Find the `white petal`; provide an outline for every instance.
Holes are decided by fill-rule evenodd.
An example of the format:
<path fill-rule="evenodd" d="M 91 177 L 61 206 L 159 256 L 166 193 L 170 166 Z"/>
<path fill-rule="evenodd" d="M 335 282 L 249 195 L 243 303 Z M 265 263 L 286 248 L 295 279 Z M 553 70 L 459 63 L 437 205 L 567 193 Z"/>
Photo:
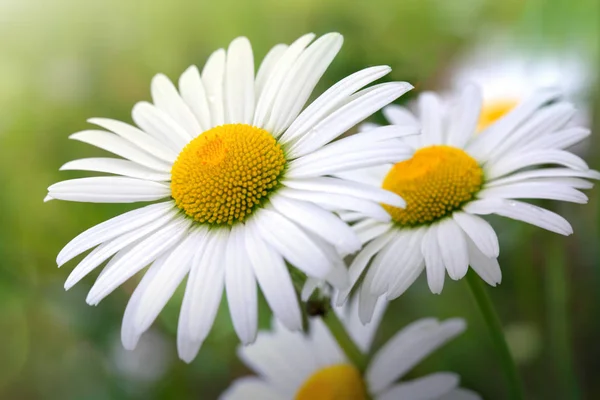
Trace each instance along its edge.
<path fill-rule="evenodd" d="M 295 291 L 288 271 L 281 255 L 275 251 L 260 238 L 254 219 L 245 224 L 247 228 L 246 235 L 246 249 L 253 267 L 255 275 L 267 301 L 275 316 L 279 320 L 290 330 L 300 330 L 302 327 L 302 319 Z"/>
<path fill-rule="evenodd" d="M 578 177 L 597 180 L 600 179 L 600 175 L 597 171 L 589 170 L 584 171 L 569 169 L 571 168 L 544 168 L 516 173 L 487 183 L 485 184 L 485 188 L 494 187 L 512 183 L 525 182 L 532 179 L 547 178 Z"/>
<path fill-rule="evenodd" d="M 170 253 L 168 252 L 157 259 L 147 270 L 129 299 L 123 317 L 121 332 L 121 340 L 124 348 L 128 350 L 134 350 L 138 344 L 141 334 L 135 328 L 134 316 L 138 309 L 141 297 L 150 283 L 154 280 L 155 276 L 164 264 L 164 262 Z"/>
<path fill-rule="evenodd" d="M 394 385 L 383 393 L 377 396 L 377 400 L 419 399 L 438 399 L 442 396 L 450 392 L 458 386 L 460 380 L 457 374 L 445 372 L 431 374 L 420 378 Z"/>
<path fill-rule="evenodd" d="M 336 297 L 335 302 L 337 306 L 341 306 L 346 300 L 355 284 L 357 283 L 372 257 L 382 249 L 392 240 L 396 233 L 397 232 L 387 232 L 375 239 L 364 247 L 361 252 L 359 252 L 350 265 L 348 271 L 350 284 L 348 289 L 339 291 Z"/>
<path fill-rule="evenodd" d="M 572 227 L 566 219 L 555 213 L 540 207 L 534 205 L 513 200 L 501 199 L 486 199 L 471 202 L 462 209 L 466 212 L 476 214 L 495 214 L 518 220 L 567 236 L 573 233 Z"/>
<path fill-rule="evenodd" d="M 396 229 L 394 237 L 391 242 L 382 249 L 373 259 L 364 278 L 362 285 L 369 286 L 369 293 L 376 296 L 381 296 L 387 289 L 389 284 L 392 280 L 395 273 L 397 264 L 396 261 L 399 257 L 399 252 L 402 252 L 404 247 L 409 243 L 409 233 L 404 230 L 400 230 Z"/>
<path fill-rule="evenodd" d="M 397 262 L 398 267 L 392 280 L 388 285 L 388 291 L 386 295 L 387 299 L 391 300 L 399 297 L 410 287 L 421 274 L 425 266 L 421 250 L 421 245 L 424 235 L 427 230 L 425 227 L 411 230 L 411 236 L 407 246 L 402 252 L 400 257 Z"/>
<path fill-rule="evenodd" d="M 270 115 L 273 109 L 273 105 L 278 94 L 287 75 L 300 55 L 316 35 L 309 33 L 301 37 L 289 46 L 281 56 L 272 70 L 257 101 L 254 119 L 252 125 L 262 128 L 266 126 Z"/>
<path fill-rule="evenodd" d="M 179 90 L 182 98 L 193 113 L 200 127 L 201 131 L 207 131 L 211 126 L 211 117 L 208 102 L 203 84 L 197 67 L 192 65 L 182 74 L 179 80 Z"/>
<path fill-rule="evenodd" d="M 155 276 L 144 290 L 140 296 L 139 304 L 134 313 L 133 318 L 135 330 L 140 335 L 150 327 L 189 271 L 191 266 L 195 251 L 198 247 L 200 242 L 204 240 L 206 235 L 206 231 L 195 229 L 190 232 L 176 248 L 171 251 L 165 259 L 163 264 L 157 272 Z"/>
<path fill-rule="evenodd" d="M 440 294 L 443 288 L 446 270 L 437 238 L 438 225 L 431 225 L 423 237 L 421 249 L 425 262 L 428 284 L 432 293 L 436 294 Z"/>
<path fill-rule="evenodd" d="M 229 238 L 225 258 L 225 280 L 226 292 L 233 326 L 241 341 L 245 345 L 251 343 L 255 340 L 257 332 L 258 313 L 257 308 L 257 286 L 256 281 L 246 249 L 244 226 L 238 225 L 232 228 Z"/>
<path fill-rule="evenodd" d="M 255 96 L 257 100 L 262 93 L 265 85 L 278 62 L 285 52 L 288 46 L 284 44 L 277 44 L 269 51 L 263 60 L 260 66 L 256 75 L 255 86 Z"/>
<path fill-rule="evenodd" d="M 364 244 L 369 242 L 375 238 L 380 236 L 389 230 L 392 226 L 388 223 L 383 223 L 379 221 L 372 219 L 366 219 L 353 225 L 352 228 L 356 233 L 362 244 Z"/>
<path fill-rule="evenodd" d="M 282 400 L 282 395 L 276 389 L 276 388 L 265 382 L 255 377 L 244 377 L 235 380 L 232 384 L 219 398 L 221 400 L 246 400 L 250 399 L 273 400 Z"/>
<path fill-rule="evenodd" d="M 442 111 L 439 97 L 431 92 L 424 92 L 418 97 L 419 113 L 419 118 L 422 124 L 421 142 L 423 146 L 427 146 L 437 144 L 443 144 L 445 141 L 442 125 Z"/>
<path fill-rule="evenodd" d="M 438 348 L 464 331 L 466 326 L 463 319 L 450 319 L 440 323 L 430 319 L 425 319 L 417 321 L 400 331 L 391 339 L 376 353 L 366 371 L 366 380 L 371 391 L 376 393 L 382 391 L 413 368 L 418 363 Z"/>
<path fill-rule="evenodd" d="M 548 199 L 579 203 L 584 204 L 588 202 L 587 196 L 581 192 L 569 186 L 559 184 L 558 182 L 535 182 L 530 181 L 526 182 L 515 183 L 484 189 L 477 194 L 477 197 L 482 199 L 489 198 L 522 199 Z"/>
<path fill-rule="evenodd" d="M 323 239 L 334 246 L 340 251 L 342 255 L 352 254 L 360 249 L 361 243 L 356 235 L 350 227 L 330 212 L 326 211 L 319 207 L 310 203 L 281 196 L 273 196 L 270 200 L 274 208 L 282 214 L 304 228 Z"/>
<path fill-rule="evenodd" d="M 332 266 L 326 256 L 312 240 L 295 224 L 277 212 L 266 209 L 262 209 L 257 213 L 256 220 L 257 230 L 261 236 L 270 246 L 284 257 L 288 262 L 308 275 L 314 277 L 325 279 L 329 276 Z M 344 280 L 336 282 L 331 282 L 334 286 L 341 287 L 346 287 L 348 280 Z"/>
<path fill-rule="evenodd" d="M 322 280 L 316 278 L 308 277 L 305 282 L 302 289 L 300 296 L 301 301 L 306 302 L 308 301 L 314 292 L 320 285 L 322 281 Z"/>
<path fill-rule="evenodd" d="M 231 42 L 227 50 L 225 72 L 225 90 L 226 122 L 231 123 L 238 123 L 251 124 L 254 113 L 255 94 L 254 93 L 254 59 L 251 45 L 247 38 L 243 37 L 238 37 Z"/>
<path fill-rule="evenodd" d="M 325 193 L 346 195 L 376 202 L 382 203 L 401 208 L 405 207 L 405 202 L 401 197 L 394 193 L 377 187 L 335 178 L 327 177 L 319 177 L 307 179 L 287 179 L 281 183 L 285 186 L 293 189 L 322 192 Z"/>
<path fill-rule="evenodd" d="M 566 167 L 584 171 L 588 169 L 587 164 L 579 157 L 566 151 L 560 150 L 546 150 L 534 150 L 514 153 L 506 156 L 496 162 L 484 166 L 486 179 L 495 179 L 511 173 L 520 169 L 537 165 L 548 164 L 555 164 L 562 165 Z"/>
<path fill-rule="evenodd" d="M 451 279 L 456 280 L 462 279 L 467 272 L 469 264 L 466 242 L 464 235 L 458 224 L 451 218 L 446 218 L 439 222 L 437 229 L 438 245 L 446 268 Z"/>
<path fill-rule="evenodd" d="M 132 116 L 136 124 L 151 135 L 160 140 L 172 149 L 179 153 L 193 137 L 181 126 L 167 114 L 152 104 L 145 102 L 138 102 L 134 107 L 132 111 Z"/>
<path fill-rule="evenodd" d="M 94 146 L 125 158 L 151 169 L 163 172 L 170 172 L 171 166 L 165 162 L 160 160 L 139 148 L 128 141 L 114 134 L 108 132 L 102 131 L 87 130 L 70 135 L 69 138 L 93 145 Z"/>
<path fill-rule="evenodd" d="M 334 310 L 340 318 L 350 336 L 362 352 L 369 355 L 373 340 L 382 320 L 388 305 L 388 302 L 381 299 L 377 302 L 371 321 L 367 324 L 363 324 L 358 315 L 358 299 L 355 297 L 347 303 L 345 307 L 336 307 Z"/>
<path fill-rule="evenodd" d="M 71 161 L 60 167 L 60 170 L 76 170 L 100 172 L 120 175 L 144 180 L 159 181 L 170 181 L 171 177 L 170 173 L 158 172 L 128 160 L 113 158 L 85 158 Z"/>
<path fill-rule="evenodd" d="M 446 144 L 462 149 L 475 133 L 481 110 L 482 104 L 482 97 L 481 90 L 475 85 L 467 85 L 461 94 L 460 98 L 454 106 L 449 117 L 449 122 L 448 133 L 446 139 Z"/>
<path fill-rule="evenodd" d="M 551 149 L 566 149 L 580 142 L 591 134 L 590 130 L 586 128 L 575 127 L 556 132 L 550 133 L 545 135 L 541 135 L 536 138 L 521 148 L 521 150 L 538 149 L 542 148 Z"/>
<path fill-rule="evenodd" d="M 384 116 L 390 123 L 394 125 L 398 125 L 415 126 L 420 127 L 421 123 L 415 116 L 413 113 L 404 107 L 391 104 L 393 105 L 386 106 L 382 111 Z"/>
<path fill-rule="evenodd" d="M 454 220 L 472 241 L 475 243 L 482 253 L 491 258 L 497 258 L 499 254 L 499 245 L 498 238 L 494 230 L 489 223 L 478 216 L 462 212 L 454 212 L 452 216 Z"/>
<path fill-rule="evenodd" d="M 128 252 L 115 262 L 110 262 L 103 274 L 100 275 L 91 289 L 85 301 L 91 305 L 96 305 L 116 288 L 136 273 L 159 257 L 164 252 L 173 247 L 185 234 L 190 222 L 186 219 L 182 218 L 161 228 L 135 246 Z"/>
<path fill-rule="evenodd" d="M 343 103 L 347 100 L 348 97 L 363 87 L 389 73 L 392 69 L 387 66 L 376 66 L 361 70 L 349 76 L 338 82 L 327 90 L 307 107 L 295 120 L 292 124 L 280 138 L 280 142 L 287 143 L 306 134 L 309 130 Z"/>
<path fill-rule="evenodd" d="M 286 178 L 306 178 L 332 174 L 380 165 L 384 163 L 396 163 L 409 158 L 413 155 L 413 151 L 397 140 L 391 140 L 380 142 L 372 142 L 366 143 L 359 149 L 350 149 L 349 146 L 336 146 L 336 149 L 332 150 L 328 148 L 346 140 L 346 138 L 324 147 L 308 155 L 290 162 L 289 169 L 286 173 Z M 362 136 L 366 134 L 354 135 L 348 139 L 352 139 L 357 136 Z"/>
<path fill-rule="evenodd" d="M 316 85 L 341 48 L 344 38 L 338 33 L 330 33 L 320 37 L 307 48 L 298 58 L 287 74 L 275 99 L 267 127 L 277 138 L 291 124 L 305 104 Z"/>
<path fill-rule="evenodd" d="M 104 118 L 92 118 L 87 121 L 113 132 L 124 139 L 137 146 L 141 149 L 147 152 L 170 165 L 177 159 L 177 153 L 167 147 L 161 142 L 140 129 L 120 121 Z"/>
<path fill-rule="evenodd" d="M 188 140 L 194 138 L 203 131 L 191 110 L 180 96 L 177 90 L 171 81 L 164 74 L 158 74 L 152 79 L 151 86 L 151 90 L 153 101 L 156 107 L 166 114 L 182 128 L 186 131 L 189 136 Z"/>
<path fill-rule="evenodd" d="M 360 286 L 358 293 L 359 308 L 358 309 L 359 318 L 363 324 L 367 324 L 371 323 L 375 312 L 376 306 L 379 300 L 379 297 L 370 293 L 370 288 L 364 284 Z"/>
<path fill-rule="evenodd" d="M 512 152 L 521 150 L 523 146 L 540 137 L 551 134 L 550 132 L 560 129 L 572 118 L 575 113 L 574 105 L 568 103 L 556 103 L 543 108 L 536 113 L 520 127 L 516 129 L 489 154 L 490 159 L 496 159 Z"/>
<path fill-rule="evenodd" d="M 143 226 L 166 215 L 169 211 L 174 209 L 174 203 L 170 201 L 161 203 L 149 205 L 120 215 L 97 225 L 83 232 L 70 241 L 59 253 L 56 260 L 59 267 L 78 255 L 101 243 Z"/>
<path fill-rule="evenodd" d="M 194 359 L 212 327 L 217 313 L 222 295 L 224 282 L 224 262 L 223 257 L 226 250 L 228 232 L 225 229 L 209 231 L 204 242 L 198 247 L 194 256 L 186 288 L 179 318 L 177 334 L 177 345 L 179 357 L 188 364 Z"/>
<path fill-rule="evenodd" d="M 501 282 L 502 278 L 501 270 L 497 258 L 485 256 L 471 239 L 467 239 L 467 245 L 469 253 L 469 259 L 471 267 L 485 282 L 492 286 L 495 286 Z"/>
<path fill-rule="evenodd" d="M 136 229 L 123 234 L 111 240 L 103 242 L 86 256 L 72 271 L 66 281 L 64 286 L 67 291 L 69 289 L 101 264 L 116 253 L 131 245 L 132 247 L 148 236 L 174 219 L 176 214 L 175 211 L 164 215 L 145 225 Z"/>
<path fill-rule="evenodd" d="M 91 178 L 82 178 L 63 181 L 51 185 L 48 189 L 48 194 L 55 199 L 72 201 L 102 203 L 128 203 L 142 201 L 150 201 L 159 200 L 170 196 L 171 192 L 169 186 L 156 182 L 123 177 L 95 177 Z"/>
<path fill-rule="evenodd" d="M 389 222 L 392 218 L 383 207 L 377 203 L 347 195 L 335 194 L 292 189 L 288 188 L 281 188 L 278 192 L 281 196 L 316 203 L 327 209 L 334 210 L 344 209 L 357 211 L 366 217 L 370 217 L 383 222 Z"/>
<path fill-rule="evenodd" d="M 289 153 L 291 158 L 299 157 L 310 153 L 325 145 L 386 105 L 392 102 L 411 89 L 411 85 L 405 82 L 392 82 L 377 85 L 370 87 L 359 92 L 352 96 L 346 104 L 336 110 L 319 122 L 295 143 L 290 146 Z"/>
<path fill-rule="evenodd" d="M 218 49 L 210 55 L 202 71 L 202 80 L 211 116 L 211 124 L 210 128 L 224 124 L 225 119 L 224 110 L 224 83 L 225 75 L 226 53 L 224 49 Z"/>
<path fill-rule="evenodd" d="M 518 104 L 516 108 L 510 112 L 505 116 L 475 137 L 467 146 L 466 151 L 479 161 L 486 161 L 493 150 L 494 151 L 522 122 L 526 120 L 543 105 L 560 97 L 560 92 L 553 90 L 541 90 L 531 98 Z"/>

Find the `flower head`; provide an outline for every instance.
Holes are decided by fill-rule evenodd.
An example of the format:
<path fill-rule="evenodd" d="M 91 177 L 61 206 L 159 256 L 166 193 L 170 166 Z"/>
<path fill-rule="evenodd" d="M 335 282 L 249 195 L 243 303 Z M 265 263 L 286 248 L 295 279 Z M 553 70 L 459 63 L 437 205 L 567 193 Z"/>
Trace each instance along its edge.
<path fill-rule="evenodd" d="M 239 356 L 246 365 L 257 373 L 258 377 L 238 378 L 222 396 L 223 400 L 253 399 L 292 400 L 329 400 L 346 399 L 350 400 L 441 399 L 455 399 L 474 400 L 480 397 L 474 393 L 458 387 L 460 379 L 458 375 L 448 372 L 434 373 L 421 378 L 405 381 L 401 380 L 404 375 L 438 348 L 464 331 L 466 322 L 457 318 L 440 322 L 432 318 L 418 320 L 394 335 L 381 349 L 374 353 L 365 371 L 361 371 L 346 356 L 320 318 L 310 319 L 309 333 L 305 335 L 299 332 L 289 332 L 275 322 L 272 332 L 260 332 L 255 344 L 237 349 Z M 349 334 L 364 354 L 371 352 L 373 339 L 387 304 L 381 300 L 375 309 L 373 320 L 364 326 L 358 318 L 357 302 L 351 302 L 348 307 L 336 310 Z"/>
<path fill-rule="evenodd" d="M 152 103 L 140 102 L 133 109 L 133 119 L 138 127 L 110 119 L 94 118 L 89 121 L 105 130 L 87 130 L 70 136 L 123 158 L 84 158 L 64 164 L 62 170 L 84 170 L 118 175 L 67 180 L 50 186 L 47 199 L 108 203 L 122 203 L 163 200 L 116 217 L 86 231 L 67 244 L 57 257 L 58 266 L 93 248 L 68 277 L 65 287 L 69 288 L 105 261 L 109 260 L 86 299 L 92 306 L 145 267 L 150 266 L 128 303 L 123 322 L 122 339 L 126 348 L 133 348 L 187 275 L 187 280 L 178 329 L 178 347 L 180 358 L 191 362 L 209 332 L 225 287 L 234 328 L 244 344 L 254 341 L 257 330 L 257 281 L 276 317 L 290 329 L 300 329 L 302 318 L 285 260 L 310 277 L 322 279 L 341 289 L 347 285 L 347 274 L 341 256 L 358 251 L 361 244 L 354 232 L 329 210 L 342 204 L 349 210 L 360 211 L 384 221 L 391 218 L 379 203 L 402 208 L 404 201 L 393 193 L 329 175 L 350 169 L 390 162 L 406 155 L 397 138 L 417 130 L 385 129 L 330 143 L 334 139 L 411 88 L 406 82 L 391 82 L 363 88 L 391 71 L 385 66 L 366 68 L 338 82 L 303 110 L 308 97 L 342 45 L 342 36 L 333 32 L 316 39 L 312 33 L 301 37 L 289 46 L 281 44 L 271 48 L 255 76 L 253 51 L 247 38 L 236 38 L 226 50 L 218 49 L 209 58 L 201 72 L 193 65 L 180 76 L 178 89 L 161 73 L 151 81 Z"/>
<path fill-rule="evenodd" d="M 470 265 L 489 285 L 495 286 L 501 282 L 501 272 L 497 259 L 500 249 L 495 230 L 480 215 L 495 214 L 526 222 L 563 235 L 572 234 L 571 225 L 560 215 L 538 206 L 520 201 L 523 199 L 544 199 L 586 203 L 588 198 L 579 190 L 593 187 L 587 179 L 599 179 L 600 174 L 590 169 L 581 158 L 565 150 L 589 135 L 588 129 L 567 126 L 574 113 L 574 107 L 559 98 L 556 92 L 545 91 L 520 104 L 506 116 L 480 133 L 476 133 L 482 101 L 480 92 L 476 86 L 467 86 L 455 102 L 446 105 L 433 93 L 423 93 L 419 99 L 418 117 L 402 107 L 389 105 L 383 112 L 392 124 L 402 125 L 421 123 L 422 135 L 399 139 L 413 153 L 412 157 L 392 165 L 339 174 L 344 177 L 386 188 L 403 197 L 408 204 L 402 210 L 393 206 L 384 206 L 393 218 L 391 222 L 380 222 L 355 212 L 342 214 L 347 221 L 359 221 L 353 227 L 366 245 L 353 261 L 350 270 L 352 285 L 364 276 L 360 284 L 361 318 L 367 322 L 376 298 L 384 294 L 390 299 L 400 296 L 425 269 L 430 290 L 434 293 L 442 292 L 446 271 L 453 280 L 463 279 Z M 349 289 L 339 292 L 338 303 L 343 302 L 349 293 Z"/>

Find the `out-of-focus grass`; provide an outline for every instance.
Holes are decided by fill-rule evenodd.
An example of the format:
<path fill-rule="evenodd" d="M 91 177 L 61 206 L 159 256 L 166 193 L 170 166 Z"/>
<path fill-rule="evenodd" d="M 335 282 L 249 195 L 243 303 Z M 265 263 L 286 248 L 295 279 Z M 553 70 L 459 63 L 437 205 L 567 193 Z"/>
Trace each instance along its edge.
<path fill-rule="evenodd" d="M 58 202 L 42 203 L 46 187 L 54 182 L 87 174 L 57 171 L 59 166 L 72 159 L 100 155 L 102 151 L 66 139 L 69 134 L 87 128 L 86 118 L 101 116 L 130 121 L 130 109 L 136 101 L 149 99 L 149 79 L 159 71 L 174 79 L 190 64 L 202 65 L 209 53 L 240 34 L 250 37 L 258 61 L 274 43 L 289 42 L 305 32 L 340 31 L 345 37 L 345 46 L 319 85 L 319 91 L 348 74 L 369 65 L 388 64 L 394 68 L 390 79 L 411 81 L 419 91 L 442 84 L 447 65 L 464 49 L 498 27 L 515 33 L 521 41 L 544 47 L 575 45 L 590 58 L 598 56 L 599 8 L 596 0 L 510 1 L 378 0 L 363 2 L 302 0 L 287 2 L 271 0 L 242 2 L 230 0 L 217 2 L 176 0 L 167 2 L 0 0 L 0 311 L 0 397 L 26 399 L 215 398 L 233 378 L 248 372 L 235 358 L 236 338 L 224 305 L 214 329 L 194 363 L 188 365 L 176 360 L 174 339 L 180 299 L 172 301 L 155 325 L 154 332 L 161 339 L 149 347 L 161 355 L 153 369 L 144 376 L 123 370 L 118 340 L 122 312 L 135 282 L 129 282 L 96 307 L 86 306 L 85 295 L 94 280 L 91 276 L 67 293 L 61 287 L 74 262 L 58 270 L 54 260 L 60 248 L 79 232 L 136 205 L 101 205 Z M 543 283 L 546 275 L 545 250 L 553 235 L 515 222 L 497 221 L 501 238 L 504 283 L 491 292 L 513 340 L 521 365 L 529 398 L 554 398 L 555 380 Z M 422 279 L 401 298 L 393 303 L 378 338 L 385 339 L 407 323 L 425 316 L 447 317 L 464 316 L 469 322 L 469 331 L 412 371 L 411 376 L 435 370 L 460 371 L 465 385 L 481 392 L 486 399 L 503 398 L 503 383 L 488 336 L 464 282 L 447 282 L 442 297 L 431 295 Z M 566 316 L 572 322 L 575 368 L 589 398 L 600 396 L 596 378 L 600 357 L 596 340 L 600 331 L 599 315 L 598 232 L 598 194 L 593 192 L 588 207 L 565 205 L 560 208 L 573 222 L 576 234 L 563 240 L 572 299 Z M 598 166 L 595 137 L 588 155 L 592 165 Z M 261 307 L 261 326 L 268 326 L 269 316 L 265 306 Z"/>

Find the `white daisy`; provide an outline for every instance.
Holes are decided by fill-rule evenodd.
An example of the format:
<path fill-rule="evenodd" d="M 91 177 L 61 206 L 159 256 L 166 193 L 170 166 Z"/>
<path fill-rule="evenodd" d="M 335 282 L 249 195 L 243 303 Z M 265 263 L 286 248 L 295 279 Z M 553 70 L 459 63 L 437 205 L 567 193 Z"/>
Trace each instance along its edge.
<path fill-rule="evenodd" d="M 515 43 L 517 39 L 496 33 L 486 37 L 486 42 L 476 46 L 458 60 L 449 73 L 452 87 L 457 90 L 473 82 L 481 87 L 483 95 L 483 105 L 477 129 L 482 130 L 487 126 L 505 115 L 517 105 L 538 90 L 550 87 L 559 88 L 570 100 L 575 102 L 580 110 L 577 120 L 587 126 L 588 100 L 590 88 L 594 87 L 594 76 L 591 63 L 582 56 L 585 52 L 550 50 L 527 49 Z"/>
<path fill-rule="evenodd" d="M 86 231 L 67 244 L 57 257 L 58 266 L 93 248 L 72 272 L 64 286 L 68 289 L 102 263 L 110 259 L 91 289 L 86 301 L 93 306 L 144 267 L 150 266 L 131 298 L 125 312 L 121 337 L 126 348 L 133 348 L 189 272 L 178 328 L 178 349 L 181 359 L 191 362 L 209 332 L 225 287 L 235 330 L 244 344 L 254 341 L 257 329 L 257 281 L 276 317 L 291 330 L 301 329 L 302 317 L 285 260 L 311 277 L 323 278 L 338 288 L 347 285 L 347 274 L 340 255 L 356 252 L 362 245 L 351 229 L 327 209 L 340 206 L 384 220 L 390 217 L 378 203 L 403 207 L 403 199 L 390 192 L 328 175 L 350 169 L 388 162 L 408 155 L 396 138 L 417 132 L 413 129 L 387 128 L 329 143 L 359 122 L 411 89 L 409 83 L 393 82 L 362 88 L 390 72 L 389 66 L 365 68 L 335 84 L 302 111 L 312 91 L 342 45 L 342 36 L 332 32 L 313 41 L 315 34 L 304 35 L 289 46 L 280 43 L 269 51 L 255 76 L 252 48 L 245 37 L 234 39 L 227 50 L 219 49 L 211 55 L 201 73 L 192 65 L 179 78 L 179 90 L 161 73 L 152 80 L 151 91 L 154 104 L 140 102 L 133 109 L 133 119 L 139 128 L 112 119 L 94 118 L 89 121 L 107 130 L 87 130 L 70 136 L 124 158 L 86 158 L 67 163 L 60 169 L 94 171 L 120 175 L 66 180 L 50 186 L 47 199 L 108 203 L 166 200 L 118 216 Z"/>
<path fill-rule="evenodd" d="M 465 321 L 457 318 L 440 322 L 432 318 L 418 320 L 397 333 L 380 349 L 373 355 L 365 371 L 361 372 L 346 356 L 320 318 L 312 318 L 309 324 L 309 333 L 291 332 L 274 322 L 273 332 L 260 332 L 255 343 L 249 346 L 238 348 L 238 355 L 245 364 L 257 373 L 259 377 L 246 377 L 236 380 L 221 397 L 222 400 L 245 400 L 250 399 L 273 400 L 361 400 L 372 399 L 377 400 L 480 399 L 475 393 L 458 387 L 460 379 L 457 374 L 446 372 L 436 373 L 412 380 L 397 382 L 417 364 L 438 348 L 464 331 Z M 359 320 L 355 301 L 344 311 L 336 310 L 349 334 L 364 354 L 371 352 L 373 338 L 385 309 L 385 302 L 380 301 L 376 308 L 373 320 L 364 326 Z"/>
<path fill-rule="evenodd" d="M 589 130 L 577 127 L 564 128 L 575 111 L 570 104 L 559 100 L 555 92 L 545 91 L 522 103 L 506 116 L 479 134 L 475 133 L 482 101 L 480 92 L 476 86 L 467 86 L 455 103 L 444 106 L 435 94 L 423 93 L 418 99 L 418 119 L 422 127 L 422 135 L 399 139 L 414 151 L 411 159 L 387 166 L 340 174 L 344 177 L 386 188 L 402 196 L 407 202 L 406 209 L 384 206 L 392 216 L 392 222 L 381 222 L 357 213 L 344 213 L 345 220 L 359 221 L 354 227 L 364 243 L 368 243 L 352 262 L 349 270 L 353 286 L 363 276 L 360 286 L 361 318 L 368 321 L 375 299 L 385 293 L 389 300 L 399 297 L 425 269 L 430 290 L 438 295 L 442 290 L 446 271 L 454 281 L 463 278 L 470 266 L 484 281 L 493 286 L 501 282 L 501 272 L 497 259 L 500 250 L 495 230 L 480 215 L 495 214 L 526 222 L 563 235 L 570 235 L 573 229 L 564 218 L 544 208 L 520 201 L 520 199 L 549 199 L 586 204 L 588 198 L 579 189 L 588 189 L 593 186 L 587 179 L 599 179 L 598 172 L 590 170 L 582 159 L 564 149 L 589 136 Z M 417 123 L 417 117 L 406 109 L 398 106 L 388 106 L 383 112 L 391 123 L 400 125 Z M 349 293 L 349 289 L 340 292 L 337 301 L 342 303 Z"/>

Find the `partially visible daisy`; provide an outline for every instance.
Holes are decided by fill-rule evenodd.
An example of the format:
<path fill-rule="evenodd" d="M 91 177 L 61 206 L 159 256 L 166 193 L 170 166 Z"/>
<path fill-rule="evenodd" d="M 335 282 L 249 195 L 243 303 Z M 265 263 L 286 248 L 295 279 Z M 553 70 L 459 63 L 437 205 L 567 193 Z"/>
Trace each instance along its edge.
<path fill-rule="evenodd" d="M 454 281 L 463 278 L 470 266 L 484 281 L 493 286 L 501 283 L 501 272 L 497 259 L 500 249 L 495 230 L 480 215 L 495 214 L 526 222 L 563 235 L 570 235 L 573 231 L 567 220 L 553 212 L 525 202 L 520 199 L 544 199 L 586 203 L 588 198 L 578 189 L 590 189 L 593 185 L 586 179 L 599 179 L 599 173 L 590 169 L 580 157 L 563 150 L 589 136 L 589 130 L 580 127 L 564 128 L 575 112 L 572 105 L 559 99 L 554 91 L 541 92 L 518 106 L 505 117 L 478 135 L 474 135 L 482 103 L 480 91 L 474 86 L 467 86 L 455 102 L 445 105 L 434 93 L 423 93 L 418 100 L 418 117 L 403 107 L 389 106 L 383 110 L 390 123 L 399 125 L 421 123 L 423 135 L 399 139 L 414 152 L 410 159 L 386 166 L 339 174 L 345 178 L 375 185 L 395 192 L 407 201 L 406 209 L 384 206 L 392 217 L 392 222 L 380 222 L 359 213 L 344 213 L 345 220 L 359 221 L 353 226 L 364 243 L 368 243 L 351 263 L 350 272 L 352 285 L 364 277 L 360 284 L 361 318 L 367 322 L 376 298 L 384 294 L 391 300 L 400 296 L 425 269 L 430 290 L 434 293 L 442 293 L 446 272 Z M 337 301 L 343 303 L 350 289 L 340 292 Z"/>
<path fill-rule="evenodd" d="M 579 111 L 578 121 L 587 126 L 588 102 L 589 89 L 594 87 L 592 68 L 589 61 L 582 57 L 580 52 L 567 52 L 549 49 L 544 52 L 528 50 L 516 44 L 514 39 L 496 34 L 486 38 L 486 42 L 476 46 L 461 58 L 449 72 L 449 79 L 454 90 L 458 90 L 468 84 L 474 83 L 482 87 L 483 103 L 477 130 L 482 130 L 487 126 L 505 115 L 537 90 L 550 87 L 558 88 L 571 101 L 577 103 Z"/>
<path fill-rule="evenodd" d="M 285 260 L 311 277 L 323 279 L 340 289 L 348 284 L 347 273 L 341 256 L 357 251 L 362 244 L 351 229 L 326 208 L 340 205 L 385 220 L 391 218 L 378 203 L 402 207 L 405 201 L 393 193 L 329 175 L 351 169 L 374 165 L 409 156 L 397 138 L 418 130 L 386 127 L 329 144 L 348 129 L 411 89 L 406 82 L 390 82 L 363 88 L 391 71 L 387 66 L 366 68 L 340 81 L 302 110 L 312 91 L 342 45 L 342 36 L 332 32 L 313 41 L 315 34 L 304 35 L 289 46 L 280 43 L 268 53 L 255 76 L 253 53 L 249 41 L 244 37 L 233 40 L 227 51 L 220 49 L 212 54 L 201 72 L 193 65 L 180 76 L 178 89 L 161 73 L 152 80 L 151 91 L 154 104 L 140 102 L 132 110 L 137 127 L 111 119 L 93 118 L 90 122 L 106 130 L 85 130 L 70 137 L 113 153 L 123 158 L 92 158 L 70 161 L 60 169 L 93 171 L 119 175 L 68 180 L 49 186 L 47 199 L 107 203 L 166 200 L 121 215 L 83 232 L 64 247 L 56 259 L 59 267 L 85 251 L 93 249 L 76 267 L 64 284 L 67 289 L 109 259 L 86 299 L 93 306 L 135 274 L 150 265 L 125 310 L 121 337 L 125 348 L 133 348 L 189 272 L 178 327 L 178 352 L 183 361 L 192 361 L 211 328 L 225 287 L 233 324 L 243 344 L 254 341 L 257 330 L 257 281 L 276 317 L 288 328 L 296 331 L 302 327 L 301 313 Z"/>
<path fill-rule="evenodd" d="M 250 346 L 238 348 L 238 355 L 245 364 L 260 376 L 237 379 L 220 398 L 223 400 L 245 400 L 250 399 L 273 400 L 379 400 L 480 399 L 475 393 L 458 387 L 460 379 L 458 375 L 450 372 L 441 372 L 406 381 L 400 380 L 404 375 L 435 350 L 465 330 L 465 321 L 457 318 L 440 322 L 432 318 L 418 320 L 394 335 L 385 345 L 374 354 L 365 371 L 361 372 L 345 355 L 320 318 L 310 319 L 309 333 L 291 332 L 274 322 L 273 332 L 260 332 L 256 342 Z M 349 307 L 343 311 L 336 310 L 349 334 L 364 354 L 371 352 L 373 338 L 385 309 L 385 302 L 379 301 L 373 320 L 364 326 L 358 319 L 356 302 L 351 302 Z"/>

